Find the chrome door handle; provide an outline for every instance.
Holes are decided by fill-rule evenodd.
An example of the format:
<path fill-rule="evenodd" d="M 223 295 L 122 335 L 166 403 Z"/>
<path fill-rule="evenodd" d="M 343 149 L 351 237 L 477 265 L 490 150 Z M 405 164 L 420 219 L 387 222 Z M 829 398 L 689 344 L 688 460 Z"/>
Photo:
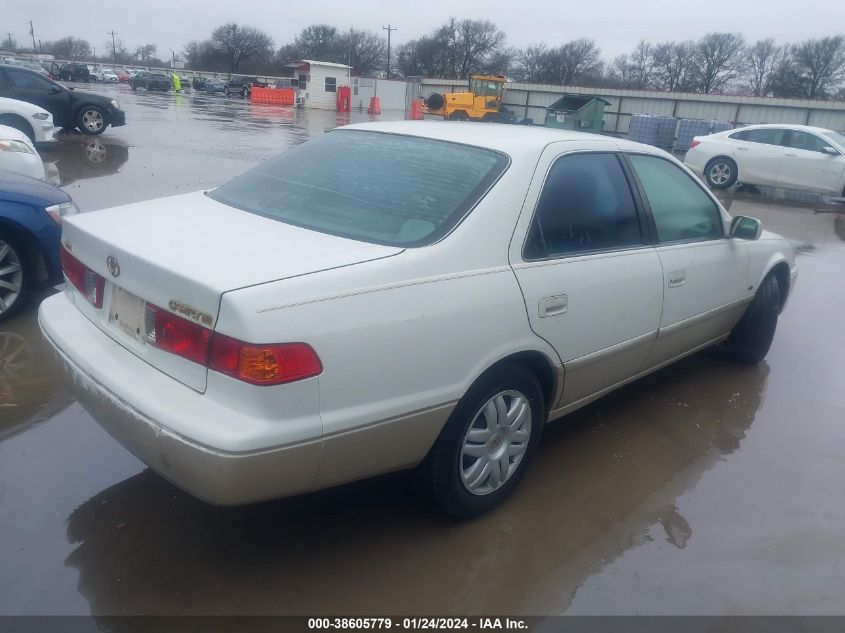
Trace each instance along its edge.
<path fill-rule="evenodd" d="M 541 299 L 539 303 L 539 317 L 543 318 L 560 315 L 568 311 L 568 299 L 567 295 L 559 295 Z"/>
<path fill-rule="evenodd" d="M 798 155 L 794 153 L 785 153 L 784 155 L 788 157 L 795 157 Z"/>
<path fill-rule="evenodd" d="M 668 287 L 671 288 L 678 287 L 684 285 L 685 281 L 686 274 L 685 270 L 671 271 L 668 276 Z"/>

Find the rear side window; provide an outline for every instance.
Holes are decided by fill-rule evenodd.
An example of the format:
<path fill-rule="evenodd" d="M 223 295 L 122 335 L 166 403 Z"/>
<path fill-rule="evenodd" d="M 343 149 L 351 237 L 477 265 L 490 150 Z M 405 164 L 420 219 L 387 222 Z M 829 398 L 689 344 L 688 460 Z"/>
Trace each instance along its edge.
<path fill-rule="evenodd" d="M 785 129 L 767 128 L 747 130 L 745 140 L 752 142 L 771 145 L 784 145 Z"/>
<path fill-rule="evenodd" d="M 718 207 L 702 188 L 681 168 L 669 161 L 659 157 L 643 155 L 630 155 L 630 160 L 640 180 L 656 226 L 659 242 L 712 239 L 724 237 L 724 230 L 721 216 Z"/>
<path fill-rule="evenodd" d="M 418 137 L 354 130 L 337 130 L 320 136 L 258 166 L 208 194 L 212 198 L 227 205 L 301 227 L 363 241 L 398 246 L 420 246 L 432 243 L 450 231 L 472 208 L 508 166 L 508 157 L 492 150 Z"/>
<path fill-rule="evenodd" d="M 636 209 L 631 190 L 618 157 L 609 153 L 583 153 L 563 156 L 554 163 L 550 170 L 540 197 L 524 253 L 526 259 L 558 256 L 580 252 L 615 249 L 639 245 L 643 242 Z"/>

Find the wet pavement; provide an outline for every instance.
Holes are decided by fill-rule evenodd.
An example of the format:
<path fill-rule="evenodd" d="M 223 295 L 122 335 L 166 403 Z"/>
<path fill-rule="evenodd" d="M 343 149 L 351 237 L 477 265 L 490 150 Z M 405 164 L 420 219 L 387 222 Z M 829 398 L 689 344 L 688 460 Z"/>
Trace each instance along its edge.
<path fill-rule="evenodd" d="M 800 277 L 766 362 L 750 368 L 730 364 L 711 351 L 702 353 L 625 388 L 549 427 L 537 460 L 509 503 L 473 523 L 447 520 L 420 501 L 402 473 L 309 495 L 242 508 L 214 508 L 184 494 L 146 468 L 102 431 L 61 386 L 38 333 L 34 308 L 0 327 L 0 614 L 495 614 L 845 614 L 845 379 L 843 315 L 845 311 L 845 215 L 832 205 L 799 206 L 741 192 L 724 198 L 731 211 L 761 218 L 766 227 L 786 235 L 797 248 Z M 72 136 L 44 154 L 58 179 L 86 210 L 213 186 L 294 143 L 339 124 L 335 114 L 256 108 L 233 98 L 131 93 L 123 86 L 99 89 L 118 93 L 130 124 L 95 139 Z"/>

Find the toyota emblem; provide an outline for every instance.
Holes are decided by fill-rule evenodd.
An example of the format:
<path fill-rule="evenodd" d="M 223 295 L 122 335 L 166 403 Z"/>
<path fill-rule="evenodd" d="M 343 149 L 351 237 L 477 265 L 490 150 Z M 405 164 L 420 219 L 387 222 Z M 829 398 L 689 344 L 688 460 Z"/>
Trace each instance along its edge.
<path fill-rule="evenodd" d="M 110 255 L 107 258 L 106 262 L 107 268 L 110 273 L 113 277 L 118 277 L 120 274 L 120 266 L 116 258 Z"/>

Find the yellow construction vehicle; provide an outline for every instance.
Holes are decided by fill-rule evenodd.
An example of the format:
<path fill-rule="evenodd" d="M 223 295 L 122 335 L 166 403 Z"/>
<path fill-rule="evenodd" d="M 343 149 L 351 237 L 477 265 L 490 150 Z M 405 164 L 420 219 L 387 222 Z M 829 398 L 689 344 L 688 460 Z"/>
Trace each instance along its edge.
<path fill-rule="evenodd" d="M 469 90 L 465 92 L 448 93 L 444 94 L 432 93 L 425 101 L 426 111 L 431 114 L 441 115 L 450 120 L 498 121 L 512 118 L 511 113 L 502 107 L 502 98 L 506 78 L 502 75 L 491 76 L 481 75 L 473 75 L 470 79 Z"/>

